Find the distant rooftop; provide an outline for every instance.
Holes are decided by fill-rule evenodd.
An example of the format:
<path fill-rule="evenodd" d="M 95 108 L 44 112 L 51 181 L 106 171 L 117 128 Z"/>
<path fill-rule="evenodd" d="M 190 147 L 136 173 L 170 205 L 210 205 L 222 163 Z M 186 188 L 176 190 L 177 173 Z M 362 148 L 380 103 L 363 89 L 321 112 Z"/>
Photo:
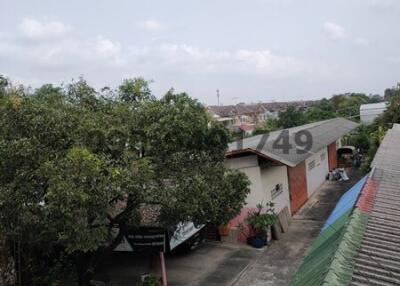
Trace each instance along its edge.
<path fill-rule="evenodd" d="M 256 103 L 248 104 L 242 103 L 234 105 L 224 105 L 208 106 L 208 109 L 212 112 L 222 117 L 228 117 L 242 115 L 250 115 L 260 113 L 267 111 L 276 111 L 289 107 L 287 106 L 307 107 L 319 101 L 292 101 L 290 102 L 278 102 Z"/>
<path fill-rule="evenodd" d="M 362 104 L 360 106 L 360 110 L 367 110 L 374 109 L 378 109 L 382 108 L 382 109 L 386 108 L 388 103 L 386 102 L 382 102 L 378 103 L 364 104 Z"/>

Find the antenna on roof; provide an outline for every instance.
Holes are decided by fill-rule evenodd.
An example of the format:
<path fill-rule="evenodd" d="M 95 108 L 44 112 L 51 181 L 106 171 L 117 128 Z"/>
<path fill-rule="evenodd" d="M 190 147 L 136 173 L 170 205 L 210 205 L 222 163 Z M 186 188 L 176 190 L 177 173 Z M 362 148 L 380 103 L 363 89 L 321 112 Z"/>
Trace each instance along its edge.
<path fill-rule="evenodd" d="M 219 89 L 216 90 L 217 96 L 217 104 L 219 107 L 220 103 L 220 94 Z"/>

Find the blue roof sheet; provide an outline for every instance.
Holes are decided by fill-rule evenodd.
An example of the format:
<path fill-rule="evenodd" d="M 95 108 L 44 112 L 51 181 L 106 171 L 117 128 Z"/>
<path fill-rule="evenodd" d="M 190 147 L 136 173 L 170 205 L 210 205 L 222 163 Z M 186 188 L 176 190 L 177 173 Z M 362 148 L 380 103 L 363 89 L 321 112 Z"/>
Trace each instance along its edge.
<path fill-rule="evenodd" d="M 338 219 L 348 211 L 352 209 L 353 208 L 362 189 L 368 177 L 368 174 L 361 179 L 349 190 L 341 197 L 336 206 L 327 220 L 322 229 L 321 232 L 331 225 Z"/>

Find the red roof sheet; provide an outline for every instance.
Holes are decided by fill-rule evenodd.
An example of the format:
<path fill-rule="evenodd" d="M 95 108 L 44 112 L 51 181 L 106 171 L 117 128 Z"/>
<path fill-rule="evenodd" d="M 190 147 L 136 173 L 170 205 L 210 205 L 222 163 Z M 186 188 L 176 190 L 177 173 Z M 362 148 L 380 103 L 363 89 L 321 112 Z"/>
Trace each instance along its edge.
<path fill-rule="evenodd" d="M 374 204 L 376 195 L 378 190 L 379 183 L 380 182 L 375 180 L 369 179 L 365 185 L 361 193 L 361 195 L 357 203 L 357 207 L 363 212 L 367 213 L 371 212 L 372 209 Z"/>

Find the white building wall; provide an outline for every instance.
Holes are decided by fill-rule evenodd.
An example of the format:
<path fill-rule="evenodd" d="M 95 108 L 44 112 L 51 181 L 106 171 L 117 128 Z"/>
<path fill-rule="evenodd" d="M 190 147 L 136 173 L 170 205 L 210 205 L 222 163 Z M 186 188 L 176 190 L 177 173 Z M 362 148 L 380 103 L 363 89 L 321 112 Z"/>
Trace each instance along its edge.
<path fill-rule="evenodd" d="M 275 204 L 275 210 L 278 214 L 285 206 L 288 206 L 290 212 L 290 205 L 289 188 L 287 172 L 287 166 L 273 166 L 271 167 L 261 169 L 261 175 L 263 187 L 266 193 L 264 203 L 272 200 Z M 272 192 L 275 187 L 278 183 L 282 185 L 282 191 L 272 199 Z"/>
<path fill-rule="evenodd" d="M 246 207 L 256 207 L 262 200 L 264 196 L 261 178 L 261 172 L 260 168 L 258 164 L 257 155 L 251 155 L 251 156 L 229 159 L 225 162 L 227 167 L 233 169 L 237 169 L 246 174 L 249 179 L 251 183 L 250 188 L 250 192 L 246 199 Z"/>
<path fill-rule="evenodd" d="M 246 200 L 246 207 L 254 208 L 261 203 L 265 204 L 271 200 L 275 203 L 275 210 L 278 214 L 286 205 L 290 208 L 289 190 L 287 172 L 287 166 L 273 166 L 260 168 L 258 164 L 257 156 L 253 155 L 244 157 L 231 159 L 226 160 L 226 166 L 233 169 L 237 169 L 245 173 L 248 177 L 251 183 L 250 188 L 250 192 Z M 282 190 L 273 200 L 271 195 L 272 191 L 278 183 L 282 185 Z"/>
<path fill-rule="evenodd" d="M 362 123 L 364 123 L 368 124 L 373 122 L 375 118 L 376 118 L 385 111 L 387 107 L 387 103 L 386 102 L 382 102 L 380 103 L 366 104 L 362 104 L 360 107 L 360 119 Z"/>
<path fill-rule="evenodd" d="M 380 114 L 384 112 L 384 109 L 380 109 L 382 110 L 376 112 L 376 110 L 374 113 L 366 111 L 367 112 L 361 111 L 360 118 L 362 123 L 364 123 L 368 124 L 373 123 L 373 122 Z"/>
<path fill-rule="evenodd" d="M 308 196 L 310 197 L 324 182 L 326 180 L 326 176 L 329 172 L 328 155 L 326 146 L 325 147 L 309 158 L 305 160 L 306 165 L 307 187 Z M 311 168 L 313 164 L 315 167 Z"/>

